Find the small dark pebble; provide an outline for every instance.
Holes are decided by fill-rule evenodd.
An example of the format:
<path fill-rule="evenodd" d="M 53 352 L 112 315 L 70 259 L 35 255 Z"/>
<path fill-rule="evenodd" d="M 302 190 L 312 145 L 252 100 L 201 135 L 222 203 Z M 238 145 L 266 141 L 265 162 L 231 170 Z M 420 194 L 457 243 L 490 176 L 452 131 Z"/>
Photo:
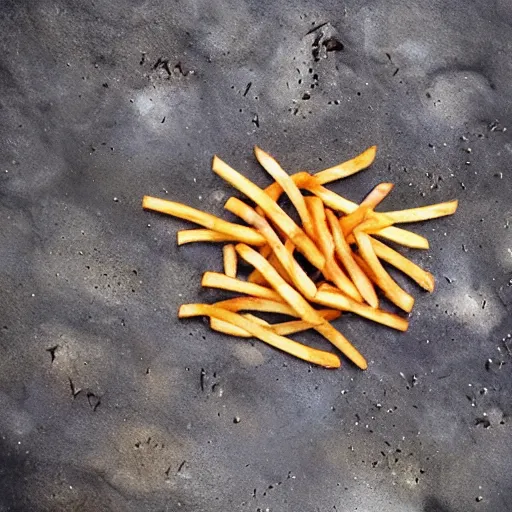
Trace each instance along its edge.
<path fill-rule="evenodd" d="M 336 38 L 335 37 L 331 37 L 323 41 L 323 44 L 328 52 L 335 51 L 341 51 L 345 48 L 344 47 L 343 43 Z"/>

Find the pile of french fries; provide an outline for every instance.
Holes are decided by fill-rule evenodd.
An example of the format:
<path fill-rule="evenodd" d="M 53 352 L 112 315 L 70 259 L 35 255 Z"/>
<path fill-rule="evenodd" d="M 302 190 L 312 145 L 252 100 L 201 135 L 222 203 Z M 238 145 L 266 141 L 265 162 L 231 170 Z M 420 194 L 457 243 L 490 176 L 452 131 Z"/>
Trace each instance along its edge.
<path fill-rule="evenodd" d="M 273 157 L 258 147 L 254 149 L 257 160 L 275 182 L 263 190 L 218 157 L 213 158 L 212 170 L 249 199 L 253 205 L 231 196 L 224 208 L 244 221 L 246 225 L 232 223 L 180 203 L 148 196 L 143 197 L 143 208 L 177 217 L 197 224 L 205 228 L 177 231 L 177 245 L 195 242 L 228 242 L 223 247 L 224 273 L 206 272 L 202 279 L 201 286 L 239 293 L 239 297 L 210 304 L 186 304 L 179 307 L 178 318 L 209 316 L 211 328 L 222 333 L 245 338 L 254 337 L 272 346 L 308 362 L 328 368 L 338 368 L 341 364 L 339 357 L 334 353 L 313 348 L 289 339 L 289 335 L 310 329 L 317 331 L 358 367 L 366 370 L 367 363 L 364 357 L 332 324 L 343 312 L 350 312 L 399 331 L 408 330 L 408 318 L 381 309 L 378 291 L 405 313 L 410 313 L 415 299 L 397 283 L 383 266 L 383 262 L 401 271 L 430 293 L 434 288 L 433 276 L 379 239 L 412 248 L 427 249 L 429 245 L 427 238 L 393 225 L 426 220 L 452 214 L 457 210 L 457 200 L 416 208 L 396 211 L 380 212 L 374 211 L 394 187 L 391 183 L 379 183 L 361 203 L 357 204 L 326 188 L 326 184 L 352 175 L 370 166 L 376 155 L 376 146 L 372 146 L 355 158 L 314 174 L 304 172 L 288 175 Z M 279 206 L 278 202 L 283 192 L 288 196 L 300 219 L 300 226 Z M 253 312 L 279 313 L 294 318 L 290 321 L 270 324 Z M 239 257 L 253 268 L 246 281 L 237 277 Z M 301 266 L 295 256 L 298 251 L 309 264 Z"/>

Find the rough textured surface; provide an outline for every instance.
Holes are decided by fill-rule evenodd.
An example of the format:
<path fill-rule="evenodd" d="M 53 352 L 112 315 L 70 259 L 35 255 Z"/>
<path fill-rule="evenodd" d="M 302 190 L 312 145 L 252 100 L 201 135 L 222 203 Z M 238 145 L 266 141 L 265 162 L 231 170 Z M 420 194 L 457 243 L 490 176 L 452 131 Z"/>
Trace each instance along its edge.
<path fill-rule="evenodd" d="M 459 512 L 512 510 L 511 460 L 512 266 L 511 154 L 512 10 L 508 1 L 369 2 L 155 1 L 4 0 L 0 7 L 0 240 L 0 511 L 306 511 Z M 436 293 L 428 296 L 401 279 L 418 299 L 409 331 L 403 335 L 348 316 L 337 324 L 371 360 L 364 374 L 347 364 L 339 372 L 312 368 L 262 345 L 215 335 L 201 321 L 176 321 L 178 303 L 215 296 L 198 288 L 202 270 L 220 268 L 220 248 L 211 246 L 175 247 L 174 232 L 186 223 L 141 211 L 142 194 L 174 198 L 219 214 L 230 189 L 209 171 L 214 152 L 259 183 L 269 182 L 250 154 L 255 142 L 278 157 L 286 169 L 320 169 L 351 157 L 375 142 L 380 148 L 373 168 L 334 187 L 357 201 L 382 179 L 397 183 L 385 207 L 414 206 L 459 197 L 458 215 L 417 226 L 431 241 L 430 252 L 408 252 L 438 278 Z"/>

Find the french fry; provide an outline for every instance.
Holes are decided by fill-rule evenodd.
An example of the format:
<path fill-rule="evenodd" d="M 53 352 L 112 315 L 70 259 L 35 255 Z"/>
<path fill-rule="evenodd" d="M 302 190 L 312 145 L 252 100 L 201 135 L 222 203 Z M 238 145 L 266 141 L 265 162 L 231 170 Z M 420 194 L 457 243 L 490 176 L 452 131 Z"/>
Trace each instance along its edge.
<path fill-rule="evenodd" d="M 391 292 L 390 294 L 389 288 L 381 288 L 379 279 L 376 275 L 373 270 L 363 258 L 358 254 L 354 253 L 353 256 L 355 260 L 360 267 L 375 285 L 380 288 L 385 296 L 393 303 L 395 298 Z"/>
<path fill-rule="evenodd" d="M 344 295 L 338 290 L 328 285 L 322 285 L 319 289 L 315 297 L 315 302 L 325 306 L 351 312 L 365 318 L 400 331 L 406 331 L 408 327 L 408 321 L 400 316 L 363 304 L 357 302 Z"/>
<path fill-rule="evenodd" d="M 259 270 L 268 282 L 297 313 L 302 319 L 309 323 L 314 325 L 314 329 L 320 333 L 341 351 L 358 366 L 363 369 L 367 369 L 367 364 L 365 359 L 349 341 L 330 324 L 323 319 L 319 314 L 296 290 L 286 283 L 265 259 L 256 251 L 243 243 L 236 246 L 237 251 L 242 258 Z"/>
<path fill-rule="evenodd" d="M 288 272 L 274 252 L 268 259 L 268 261 L 275 269 L 278 273 L 288 284 L 292 285 L 294 284 Z M 295 262 L 291 264 L 295 267 Z M 298 272 L 302 273 L 302 269 Z M 298 263 L 297 266 L 298 268 Z"/>
<path fill-rule="evenodd" d="M 267 284 L 260 272 L 255 269 L 249 274 L 249 275 L 247 279 L 249 283 L 250 282 L 256 284 L 263 285 L 261 286 L 266 286 Z"/>
<path fill-rule="evenodd" d="M 303 320 L 291 320 L 293 321 L 284 322 L 270 325 L 271 329 L 278 334 L 283 335 L 288 335 L 293 334 L 314 328 L 315 326 L 306 322 Z M 337 319 L 341 314 L 339 311 L 327 309 L 325 310 L 318 310 L 318 313 L 327 321 L 331 321 Z"/>
<path fill-rule="evenodd" d="M 275 182 L 263 190 L 273 201 L 277 202 L 281 196 L 284 191 L 279 183 Z M 291 176 L 291 177 L 295 184 L 299 189 L 303 187 L 306 183 L 308 183 L 311 177 L 309 173 L 302 171 Z M 256 210 L 259 215 L 264 215 L 264 211 L 258 206 Z"/>
<path fill-rule="evenodd" d="M 420 286 L 429 292 L 433 292 L 435 285 L 435 280 L 431 273 L 426 271 L 408 259 L 404 256 L 382 242 L 370 236 L 371 240 L 372 246 L 377 256 L 382 260 L 393 266 L 411 278 Z"/>
<path fill-rule="evenodd" d="M 349 237 L 354 229 L 363 222 L 370 208 L 369 206 L 360 205 L 356 210 L 351 213 L 347 215 L 342 216 L 339 220 L 340 226 L 346 239 Z"/>
<path fill-rule="evenodd" d="M 361 203 L 360 206 L 365 206 L 371 209 L 375 209 L 390 193 L 394 186 L 392 183 L 383 182 L 377 185 L 366 197 Z"/>
<path fill-rule="evenodd" d="M 389 193 L 393 189 L 393 184 L 389 183 L 380 183 L 372 190 L 355 210 L 341 218 L 340 222 L 345 238 L 347 238 L 352 232 L 354 228 L 363 222 L 369 211 L 374 209 Z"/>
<path fill-rule="evenodd" d="M 377 146 L 371 146 L 363 152 L 352 159 L 332 167 L 316 173 L 315 176 L 321 185 L 350 176 L 370 166 L 373 162 L 376 156 Z"/>
<path fill-rule="evenodd" d="M 311 239 L 314 235 L 312 220 L 302 194 L 290 175 L 285 172 L 279 164 L 273 157 L 257 146 L 255 146 L 254 151 L 256 158 L 263 168 L 269 173 L 285 192 L 298 212 L 300 218 L 304 229 L 306 233 Z"/>
<path fill-rule="evenodd" d="M 210 326 L 213 330 L 234 336 L 242 337 L 247 338 L 252 337 L 252 334 L 239 327 L 214 317 L 210 317 Z M 264 320 L 254 315 L 245 312 L 242 316 L 258 324 L 266 327 L 270 327 L 270 324 Z"/>
<path fill-rule="evenodd" d="M 322 269 L 325 262 L 324 258 L 313 242 L 297 224 L 259 187 L 225 163 L 219 157 L 215 156 L 212 165 L 213 171 L 260 206 L 265 213 L 294 243 L 299 251 L 317 268 Z"/>
<path fill-rule="evenodd" d="M 451 201 L 410 209 L 387 212 L 384 213 L 396 223 L 407 223 L 428 220 L 444 216 L 451 215 L 457 210 L 458 204 L 458 200 L 453 200 Z"/>
<path fill-rule="evenodd" d="M 356 232 L 373 233 L 377 233 L 383 229 L 393 225 L 393 220 L 384 214 L 380 213 L 376 213 L 372 210 L 368 210 L 362 223 L 355 227 L 353 231 Z"/>
<path fill-rule="evenodd" d="M 429 249 L 429 244 L 428 239 L 413 232 L 402 229 L 395 226 L 391 226 L 380 230 L 376 235 L 396 243 L 410 248 L 419 249 Z"/>
<path fill-rule="evenodd" d="M 303 320 L 287 322 L 267 326 L 271 331 L 277 334 L 284 335 L 284 333 L 290 334 L 304 330 L 313 328 L 330 340 L 332 344 L 344 353 L 358 366 L 365 371 L 368 366 L 366 361 L 345 337 L 335 329 L 328 323 L 315 327 Z M 231 326 L 227 322 L 219 324 L 219 322 L 213 322 L 213 327 L 218 330 L 227 334 L 244 337 L 249 337 L 253 335 L 252 333 L 240 326 L 235 325 Z M 335 314 L 334 310 L 326 310 L 317 312 L 327 320 L 329 318 L 334 318 Z M 262 319 L 257 319 L 257 317 L 251 317 L 260 323 Z M 249 315 L 244 315 L 245 318 L 249 318 Z M 209 326 L 212 326 L 212 319 Z"/>
<path fill-rule="evenodd" d="M 142 203 L 144 209 L 150 210 L 170 215 L 193 222 L 209 229 L 215 231 L 229 235 L 250 245 L 255 245 L 259 246 L 265 244 L 265 239 L 255 230 L 246 226 L 231 223 L 219 218 L 191 207 L 172 201 L 165 200 L 149 196 L 144 196 Z"/>
<path fill-rule="evenodd" d="M 363 258 L 371 269 L 377 281 L 378 286 L 385 292 L 387 297 L 395 304 L 406 312 L 411 312 L 414 302 L 414 298 L 400 287 L 391 277 L 381 264 L 373 248 L 369 235 L 360 231 L 356 230 L 354 236 L 360 252 Z"/>
<path fill-rule="evenodd" d="M 324 206 L 320 198 L 313 196 L 305 197 L 305 201 L 314 223 L 314 238 L 318 246 L 324 255 L 327 264 L 328 260 L 331 260 L 334 254 L 334 243 L 332 237 L 327 229 Z"/>
<path fill-rule="evenodd" d="M 366 360 L 356 348 L 351 344 L 349 340 L 338 331 L 329 323 L 327 322 L 313 328 L 321 334 L 344 354 L 349 359 L 362 370 L 366 370 L 368 366 Z"/>
<path fill-rule="evenodd" d="M 335 250 L 333 238 L 327 226 L 325 212 L 323 202 L 317 197 L 313 196 L 305 197 L 307 206 L 310 211 L 314 224 L 317 243 L 321 249 L 325 257 L 325 266 L 322 270 L 325 277 L 335 283 L 338 288 L 358 302 L 363 300 L 361 294 L 339 266 L 334 257 L 334 250 Z"/>
<path fill-rule="evenodd" d="M 268 257 L 273 253 L 272 248 L 268 243 L 263 246 L 259 248 L 259 252 L 264 258 L 268 259 Z"/>
<path fill-rule="evenodd" d="M 186 318 L 196 316 L 203 316 L 214 317 L 234 325 L 250 333 L 254 336 L 268 344 L 303 360 L 328 368 L 336 368 L 340 367 L 341 363 L 338 357 L 334 354 L 308 347 L 282 336 L 276 334 L 266 327 L 260 325 L 240 315 L 215 306 L 203 304 L 187 304 L 181 306 L 178 314 L 179 318 Z"/>
<path fill-rule="evenodd" d="M 279 335 L 283 336 L 303 331 L 312 328 L 313 326 L 302 320 L 286 322 L 270 325 L 258 318 L 247 314 L 243 316 L 265 326 L 265 325 L 275 333 Z M 211 328 L 220 332 L 227 334 L 246 338 L 253 336 L 248 331 L 224 321 L 214 318 L 210 318 L 210 324 Z M 336 319 L 338 311 L 331 310 L 322 310 L 318 312 L 327 320 Z M 337 343 L 346 349 L 347 343 L 349 352 L 351 345 L 343 336 L 336 332 Z M 353 357 L 359 364 L 362 369 L 366 369 L 367 365 L 365 360 L 356 353 Z M 327 333 L 332 336 L 333 327 L 329 326 L 331 332 Z"/>
<path fill-rule="evenodd" d="M 355 211 L 358 207 L 357 203 L 350 201 L 322 186 L 315 183 L 314 176 L 305 184 L 304 188 L 322 199 L 326 206 L 334 210 L 349 214 Z M 420 249 L 428 249 L 429 246 L 427 238 L 417 234 L 394 226 L 390 226 L 379 231 L 378 235 L 391 241 L 408 247 Z"/>
<path fill-rule="evenodd" d="M 293 180 L 299 188 L 303 188 L 307 190 L 321 198 L 326 206 L 342 213 L 349 214 L 355 211 L 360 205 L 344 198 L 322 186 L 318 180 L 317 175 L 312 176 L 305 172 L 301 172 L 292 176 Z M 378 235 L 391 241 L 407 247 L 419 249 L 428 249 L 429 245 L 428 240 L 424 237 L 415 233 L 393 226 L 381 230 Z M 383 199 L 390 184 L 381 184 L 377 186 L 384 185 L 375 191 L 375 195 L 369 195 L 366 206 L 371 207 L 375 207 Z M 278 183 L 274 183 L 264 190 L 275 202 L 280 196 L 282 189 Z M 260 215 L 263 211 L 258 207 L 256 210 Z"/>
<path fill-rule="evenodd" d="M 378 286 L 378 280 L 375 274 L 372 269 L 368 264 L 361 256 L 360 254 L 352 252 L 352 256 L 357 264 L 365 274 L 374 284 Z M 386 290 L 382 290 L 386 297 Z"/>
<path fill-rule="evenodd" d="M 201 283 L 202 287 L 214 288 L 241 293 L 255 297 L 263 298 L 279 302 L 283 302 L 281 296 L 274 290 L 257 284 L 244 281 L 216 272 L 207 271 L 203 275 Z"/>
<path fill-rule="evenodd" d="M 322 200 L 326 206 L 336 211 L 340 211 L 346 214 L 351 213 L 357 209 L 359 205 L 322 186 L 316 182 L 315 178 L 311 176 L 309 181 L 305 183 L 304 188 Z"/>
<path fill-rule="evenodd" d="M 270 327 L 271 325 L 270 323 L 259 317 L 250 313 L 245 313 L 242 315 L 252 321 L 264 326 Z M 324 310 L 327 311 L 332 311 L 330 310 Z"/>
<path fill-rule="evenodd" d="M 225 275 L 232 278 L 236 278 L 237 272 L 237 256 L 234 244 L 227 244 L 223 246 L 223 261 L 224 271 Z"/>
<path fill-rule="evenodd" d="M 255 268 L 249 275 L 247 279 L 249 282 L 253 282 L 257 284 L 265 285 L 265 281 L 263 277 Z M 268 259 L 272 253 L 272 249 L 268 243 L 259 248 L 259 252 L 264 258 Z"/>
<path fill-rule="evenodd" d="M 285 247 L 266 219 L 260 216 L 250 207 L 237 198 L 232 197 L 225 203 L 225 209 L 238 216 L 249 224 L 254 226 L 266 240 L 272 249 L 275 257 L 279 260 L 281 268 L 273 259 L 274 267 L 287 283 L 288 282 L 287 275 L 300 292 L 307 298 L 311 298 L 316 292 L 316 286 Z"/>
<path fill-rule="evenodd" d="M 336 165 L 330 168 L 317 172 L 314 176 L 321 185 L 345 178 L 354 174 L 370 166 L 373 162 L 376 154 L 377 146 L 372 146 L 352 159 Z M 275 182 L 264 190 L 276 203 L 283 192 L 283 190 L 279 183 Z M 309 180 L 310 174 L 306 172 L 300 172 L 291 176 L 295 184 L 300 188 Z M 263 213 L 258 206 L 257 213 L 261 215 Z"/>
<path fill-rule="evenodd" d="M 177 232 L 177 245 L 180 246 L 188 243 L 199 242 L 220 242 L 241 241 L 239 237 L 206 229 L 189 229 L 187 230 L 181 230 Z"/>
<path fill-rule="evenodd" d="M 210 317 L 210 327 L 212 330 L 233 336 L 239 337 L 248 338 L 252 337 L 252 334 L 243 329 L 223 320 L 219 320 L 218 318 Z"/>
<path fill-rule="evenodd" d="M 326 215 L 333 237 L 336 253 L 341 262 L 344 266 L 364 300 L 373 308 L 378 308 L 379 302 L 375 290 L 370 280 L 356 263 L 353 257 L 350 247 L 345 238 L 342 230 L 337 218 L 331 210 L 326 210 Z"/>
<path fill-rule="evenodd" d="M 235 312 L 244 311 L 255 311 L 273 313 L 286 315 L 294 317 L 298 317 L 299 315 L 296 310 L 286 303 L 257 297 L 236 297 L 234 298 L 221 301 L 214 304 L 215 306 Z"/>
<path fill-rule="evenodd" d="M 284 336 L 301 332 L 313 328 L 314 326 L 302 320 L 294 320 L 286 322 L 271 324 L 255 316 L 248 314 L 244 314 L 243 316 L 249 319 L 267 327 L 277 334 Z M 223 333 L 241 337 L 253 337 L 250 333 L 240 328 L 226 322 L 224 322 L 215 318 L 211 318 L 210 323 L 210 327 L 213 329 Z M 336 320 L 341 314 L 341 312 L 334 310 L 319 310 L 319 314 L 328 321 Z"/>
<path fill-rule="evenodd" d="M 286 250 L 291 254 L 292 256 L 295 250 L 295 246 L 291 240 L 289 239 L 287 239 L 284 245 L 285 245 Z"/>
<path fill-rule="evenodd" d="M 259 270 L 266 280 L 281 296 L 285 302 L 295 309 L 301 318 L 312 324 L 317 325 L 323 321 L 316 312 L 300 294 L 282 278 L 274 268 L 256 251 L 244 244 L 238 244 L 236 247 L 238 254 L 247 262 Z"/>

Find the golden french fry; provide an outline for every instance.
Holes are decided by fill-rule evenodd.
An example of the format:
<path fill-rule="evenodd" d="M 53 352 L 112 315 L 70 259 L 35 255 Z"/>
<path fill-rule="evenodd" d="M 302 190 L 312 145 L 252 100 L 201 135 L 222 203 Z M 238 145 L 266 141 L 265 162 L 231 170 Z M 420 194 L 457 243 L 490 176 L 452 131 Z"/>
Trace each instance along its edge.
<path fill-rule="evenodd" d="M 210 317 L 210 326 L 213 330 L 234 336 L 243 337 L 245 338 L 252 337 L 252 334 L 239 327 L 214 317 Z M 264 320 L 258 317 L 248 313 L 241 315 L 246 318 L 259 324 L 270 328 L 270 324 Z"/>
<path fill-rule="evenodd" d="M 343 232 L 344 237 L 347 239 L 354 229 L 363 222 L 370 207 L 364 205 L 360 205 L 356 210 L 351 213 L 347 215 L 342 216 L 339 220 L 340 226 Z"/>
<path fill-rule="evenodd" d="M 255 269 L 253 270 L 246 279 L 251 283 L 253 283 L 265 285 L 266 282 L 262 275 Z M 266 243 L 259 248 L 259 252 L 264 258 L 268 259 L 272 252 L 272 247 Z"/>
<path fill-rule="evenodd" d="M 454 200 L 450 201 L 421 207 L 397 211 L 385 212 L 386 215 L 392 219 L 396 223 L 403 223 L 423 221 L 441 217 L 443 216 L 452 215 L 457 210 L 458 204 L 458 200 Z"/>
<path fill-rule="evenodd" d="M 274 254 L 269 259 L 269 263 L 271 263 L 285 281 L 290 282 L 286 277 L 287 275 L 296 287 L 305 297 L 310 298 L 316 293 L 316 286 L 306 273 L 286 248 L 268 222 L 264 218 L 260 216 L 250 207 L 237 198 L 232 197 L 225 203 L 225 209 L 238 216 L 246 222 L 254 227 L 262 234 L 272 249 Z M 278 260 L 280 265 L 275 262 Z"/>
<path fill-rule="evenodd" d="M 299 315 L 303 319 L 313 324 L 318 325 L 323 321 L 316 312 L 300 294 L 282 278 L 274 268 L 256 251 L 244 244 L 238 244 L 236 247 L 238 254 L 251 265 L 259 270 L 269 284 L 279 293 L 286 303 L 290 305 Z"/>
<path fill-rule="evenodd" d="M 239 337 L 248 338 L 252 337 L 252 334 L 241 328 L 222 320 L 217 319 L 219 318 L 210 317 L 210 327 L 212 330 L 233 336 Z"/>
<path fill-rule="evenodd" d="M 362 257 L 358 254 L 353 252 L 352 255 L 357 264 L 365 274 L 374 284 L 378 286 L 378 280 L 375 274 L 372 269 Z M 383 290 L 382 290 L 385 295 L 387 291 Z"/>
<path fill-rule="evenodd" d="M 345 178 L 358 172 L 366 168 L 371 165 L 375 158 L 377 146 L 372 146 L 352 159 L 336 165 L 330 168 L 318 172 L 314 175 L 320 185 Z M 283 192 L 283 190 L 279 183 L 275 182 L 264 190 L 273 200 L 277 202 Z M 290 176 L 299 189 L 309 180 L 310 174 L 306 172 L 300 172 Z M 261 215 L 262 211 L 257 207 L 257 213 Z"/>
<path fill-rule="evenodd" d="M 322 270 L 325 277 L 335 283 L 338 288 L 358 302 L 362 302 L 362 296 L 354 285 L 339 266 L 334 257 L 334 242 L 331 233 L 328 229 L 323 202 L 320 198 L 314 196 L 310 196 L 305 198 L 313 220 L 317 242 L 325 257 L 325 266 Z"/>
<path fill-rule="evenodd" d="M 292 176 L 293 180 L 299 188 L 303 188 L 311 192 L 321 198 L 326 206 L 335 210 L 348 214 L 353 213 L 359 206 L 358 204 L 348 200 L 329 190 L 322 186 L 318 180 L 317 175 L 312 176 L 305 172 L 300 172 Z M 398 244 L 412 248 L 421 249 L 429 249 L 429 241 L 424 237 L 418 234 L 393 226 L 381 230 L 378 235 Z M 391 189 L 389 183 L 377 185 L 374 195 L 371 191 L 369 196 L 365 199 L 367 208 L 376 207 L 379 203 Z M 276 202 L 280 196 L 282 189 L 278 183 L 274 183 L 265 189 L 266 193 Z M 256 210 L 260 215 L 263 211 L 258 207 Z"/>
<path fill-rule="evenodd" d="M 368 210 L 362 223 L 355 227 L 353 231 L 368 233 L 377 233 L 381 230 L 388 227 L 393 225 L 393 220 L 384 214 L 380 213 L 373 212 L 373 210 Z"/>
<path fill-rule="evenodd" d="M 340 179 L 345 178 L 358 172 L 370 166 L 374 161 L 377 149 L 377 146 L 371 146 L 353 159 L 347 161 L 314 174 L 320 184 L 325 184 Z"/>
<path fill-rule="evenodd" d="M 253 297 L 237 297 L 221 301 L 214 304 L 214 305 L 233 312 L 244 311 L 255 311 L 273 313 L 286 315 L 294 317 L 298 317 L 300 315 L 292 307 L 285 303 L 263 298 Z"/>
<path fill-rule="evenodd" d="M 259 252 L 264 258 L 268 259 L 268 257 L 273 253 L 272 248 L 268 243 L 263 246 L 259 248 Z"/>
<path fill-rule="evenodd" d="M 277 202 L 281 196 L 284 191 L 279 183 L 275 182 L 263 190 L 273 201 Z M 305 183 L 309 182 L 310 178 L 311 177 L 309 173 L 302 171 L 291 176 L 292 180 L 299 189 L 303 187 Z M 258 206 L 256 210 L 259 215 L 264 215 L 264 211 Z"/>
<path fill-rule="evenodd" d="M 271 325 L 270 323 L 259 317 L 250 313 L 244 313 L 243 316 L 254 322 L 267 327 L 270 327 Z M 331 310 L 327 310 L 325 311 L 329 311 Z"/>
<path fill-rule="evenodd" d="M 250 245 L 261 245 L 265 244 L 265 239 L 256 231 L 252 228 L 231 223 L 219 218 L 191 207 L 172 201 L 165 200 L 149 196 L 144 196 L 142 203 L 144 209 L 160 212 L 190 221 L 212 230 L 232 236 L 237 240 L 240 240 Z"/>
<path fill-rule="evenodd" d="M 227 275 L 215 272 L 208 271 L 203 274 L 201 285 L 203 287 L 216 288 L 245 294 L 256 297 L 269 299 L 275 301 L 282 302 L 281 296 L 272 289 L 256 284 L 229 277 Z"/>
<path fill-rule="evenodd" d="M 215 156 L 212 165 L 213 171 L 228 182 L 238 190 L 243 193 L 261 207 L 265 213 L 294 243 L 299 251 L 317 268 L 322 269 L 325 262 L 324 258 L 313 242 L 306 234 L 263 190 L 241 174 L 222 161 L 219 157 Z"/>
<path fill-rule="evenodd" d="M 345 237 L 346 239 L 352 232 L 356 226 L 360 225 L 367 216 L 368 212 L 375 208 L 389 193 L 393 189 L 393 184 L 389 183 L 380 183 L 371 191 L 357 208 L 353 211 L 340 219 L 340 223 Z"/>
<path fill-rule="evenodd" d="M 256 284 L 263 285 L 261 286 L 266 286 L 267 284 L 260 272 L 255 269 L 249 274 L 249 275 L 247 279 L 249 283 L 250 282 Z"/>
<path fill-rule="evenodd" d="M 295 246 L 291 240 L 289 239 L 287 239 L 284 245 L 286 249 L 292 256 L 295 250 Z"/>
<path fill-rule="evenodd" d="M 223 261 L 224 271 L 225 275 L 232 278 L 236 278 L 237 272 L 237 255 L 234 244 L 227 244 L 223 246 Z"/>
<path fill-rule="evenodd" d="M 304 188 L 318 197 L 320 197 L 326 206 L 334 210 L 349 214 L 355 211 L 358 207 L 357 203 L 350 201 L 322 186 L 315 183 L 314 176 L 305 184 Z M 390 226 L 379 231 L 378 235 L 391 241 L 408 247 L 422 249 L 428 249 L 429 245 L 428 240 L 424 237 L 415 233 L 394 226 Z"/>
<path fill-rule="evenodd" d="M 410 248 L 419 249 L 429 249 L 429 243 L 426 238 L 413 232 L 402 229 L 395 226 L 391 226 L 380 230 L 376 235 L 396 243 Z"/>
<path fill-rule="evenodd" d="M 344 266 L 364 300 L 373 308 L 378 308 L 379 302 L 375 290 L 370 280 L 356 263 L 352 255 L 352 251 L 343 234 L 343 232 L 337 218 L 331 210 L 326 210 L 326 214 L 333 237 L 336 253 L 338 257 Z"/>
<path fill-rule="evenodd" d="M 366 369 L 367 364 L 364 358 L 350 342 L 330 324 L 323 319 L 319 313 L 293 288 L 285 282 L 266 260 L 256 251 L 250 247 L 244 244 L 238 244 L 236 247 L 238 254 L 246 261 L 259 270 L 268 282 L 281 296 L 287 304 L 296 311 L 299 316 L 307 322 L 314 325 L 314 329 L 325 337 L 357 365 L 362 369 Z"/>
<path fill-rule="evenodd" d="M 344 354 L 349 359 L 362 370 L 366 370 L 368 365 L 365 359 L 355 347 L 351 344 L 349 340 L 338 331 L 329 323 L 325 323 L 315 327 L 314 329 L 321 334 Z"/>
<path fill-rule="evenodd" d="M 360 316 L 381 324 L 401 331 L 406 331 L 408 327 L 408 321 L 398 315 L 374 308 L 365 304 L 359 303 L 342 294 L 339 290 L 329 285 L 322 285 L 319 289 L 315 298 L 316 303 L 329 307 L 351 312 Z"/>
<path fill-rule="evenodd" d="M 303 360 L 328 368 L 338 368 L 341 364 L 339 358 L 334 354 L 309 347 L 274 333 L 269 329 L 250 320 L 240 315 L 218 307 L 204 304 L 187 304 L 181 306 L 178 314 L 179 318 L 186 318 L 194 316 L 203 316 L 214 317 L 234 325 L 250 333 L 254 336 L 268 344 Z"/>
<path fill-rule="evenodd" d="M 357 209 L 359 205 L 322 186 L 316 181 L 314 176 L 311 176 L 309 180 L 305 183 L 304 188 L 322 200 L 326 206 L 333 209 L 333 210 L 340 211 L 347 214 L 351 213 Z"/>
<path fill-rule="evenodd" d="M 250 283 L 251 282 L 258 284 L 265 285 L 266 282 L 259 272 L 255 269 L 254 269 L 249 275 L 247 279 Z M 267 260 L 272 253 L 272 249 L 268 243 L 259 248 L 259 253 L 264 257 L 265 257 Z"/>
<path fill-rule="evenodd" d="M 299 189 L 289 174 L 287 174 L 273 157 L 257 146 L 255 146 L 254 151 L 256 158 L 263 168 L 269 173 L 285 192 L 296 209 L 302 222 L 303 227 L 307 235 L 310 237 L 314 236 L 312 221 L 303 196 Z"/>
<path fill-rule="evenodd" d="M 359 206 L 366 206 L 374 210 L 387 196 L 390 193 L 394 186 L 392 183 L 388 183 L 384 182 L 377 185 L 366 197 Z"/>
<path fill-rule="evenodd" d="M 294 285 L 293 281 L 285 268 L 274 252 L 268 259 L 268 261 L 275 269 L 278 273 L 288 284 L 293 286 Z M 295 266 L 295 263 L 293 263 L 293 266 Z"/>
<path fill-rule="evenodd" d="M 411 312 L 414 302 L 414 298 L 400 287 L 391 277 L 381 264 L 375 252 L 368 234 L 355 230 L 354 236 L 360 252 L 363 258 L 371 269 L 377 281 L 378 286 L 383 290 L 388 298 L 395 304 L 406 312 Z"/>
<path fill-rule="evenodd" d="M 426 271 L 411 261 L 401 254 L 377 239 L 370 237 L 371 239 L 372 246 L 376 254 L 381 260 L 385 261 L 401 271 L 414 280 L 419 285 L 427 291 L 432 292 L 435 286 L 435 280 L 431 273 Z"/>
<path fill-rule="evenodd" d="M 284 336 L 304 331 L 309 329 L 316 328 L 313 325 L 303 320 L 294 320 L 286 322 L 269 325 L 272 331 Z M 339 311 L 327 309 L 325 310 L 318 310 L 318 313 L 327 321 L 331 321 L 337 319 L 341 314 Z"/>
<path fill-rule="evenodd" d="M 294 320 L 286 322 L 271 324 L 254 315 L 244 314 L 243 316 L 253 321 L 269 328 L 277 334 L 284 336 L 304 331 L 313 328 L 314 326 L 302 320 Z M 211 328 L 218 331 L 235 336 L 246 337 L 252 337 L 252 335 L 240 328 L 226 322 L 211 317 L 210 324 Z M 326 309 L 328 310 L 319 310 L 319 314 L 328 321 L 336 320 L 341 315 L 340 311 Z"/>
<path fill-rule="evenodd" d="M 241 241 L 239 237 L 206 229 L 189 229 L 187 230 L 181 230 L 177 232 L 177 245 L 180 246 L 188 243 L 197 242 L 218 242 Z"/>
<path fill-rule="evenodd" d="M 326 261 L 331 260 L 334 254 L 334 243 L 332 237 L 327 229 L 324 206 L 322 201 L 319 197 L 312 196 L 305 197 L 305 202 L 310 213 L 314 224 L 314 238 L 318 246 L 324 255 Z"/>

